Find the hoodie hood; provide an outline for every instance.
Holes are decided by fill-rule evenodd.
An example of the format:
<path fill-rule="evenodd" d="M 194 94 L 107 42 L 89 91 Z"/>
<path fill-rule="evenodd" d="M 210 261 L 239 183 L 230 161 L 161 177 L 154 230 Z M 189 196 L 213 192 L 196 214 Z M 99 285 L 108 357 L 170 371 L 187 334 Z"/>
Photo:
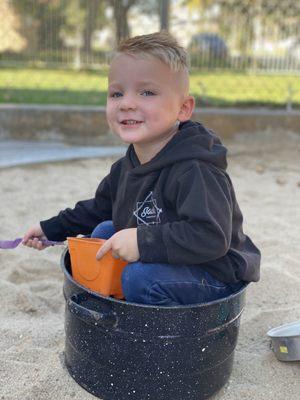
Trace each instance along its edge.
<path fill-rule="evenodd" d="M 211 131 L 207 129 L 200 123 L 191 121 L 187 121 L 180 124 L 178 132 L 174 136 L 155 157 L 145 164 L 140 164 L 132 144 L 129 147 L 126 154 L 127 167 L 135 174 L 142 175 L 160 169 L 178 162 L 194 159 L 203 161 L 211 164 L 221 169 L 226 170 L 227 164 L 226 156 L 227 152 L 226 148 L 223 146 L 219 138 Z"/>

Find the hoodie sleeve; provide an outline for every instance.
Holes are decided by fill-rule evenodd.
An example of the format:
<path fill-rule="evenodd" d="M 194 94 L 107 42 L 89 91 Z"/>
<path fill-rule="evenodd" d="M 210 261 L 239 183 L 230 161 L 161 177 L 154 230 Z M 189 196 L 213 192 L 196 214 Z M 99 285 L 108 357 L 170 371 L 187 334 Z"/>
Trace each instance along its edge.
<path fill-rule="evenodd" d="M 110 185 L 109 175 L 107 175 L 98 186 L 94 198 L 87 200 L 79 201 L 72 210 L 70 207 L 62 211 L 56 216 L 47 220 L 41 221 L 41 227 L 46 236 L 50 240 L 65 240 L 67 236 L 75 236 L 79 234 L 90 234 L 99 223 L 105 220 L 112 220 L 112 211 Z"/>
<path fill-rule="evenodd" d="M 190 169 L 179 176 L 169 193 L 169 199 L 175 206 L 178 217 L 177 221 L 154 226 L 144 225 L 138 227 L 138 244 L 141 262 L 162 262 L 173 264 L 198 264 L 219 258 L 227 253 L 231 241 L 232 221 L 232 204 L 229 184 L 224 174 L 212 168 L 196 163 Z"/>

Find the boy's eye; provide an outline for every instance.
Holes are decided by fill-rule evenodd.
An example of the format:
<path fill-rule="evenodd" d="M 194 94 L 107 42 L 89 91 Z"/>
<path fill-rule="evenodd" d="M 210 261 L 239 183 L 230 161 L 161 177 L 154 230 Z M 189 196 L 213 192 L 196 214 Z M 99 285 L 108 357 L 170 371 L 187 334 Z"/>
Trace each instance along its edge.
<path fill-rule="evenodd" d="M 144 96 L 151 96 L 155 95 L 154 92 L 153 92 L 149 90 L 144 90 L 141 94 Z"/>
<path fill-rule="evenodd" d="M 115 98 L 121 97 L 122 95 L 122 93 L 120 92 L 114 92 L 110 94 L 110 97 Z"/>

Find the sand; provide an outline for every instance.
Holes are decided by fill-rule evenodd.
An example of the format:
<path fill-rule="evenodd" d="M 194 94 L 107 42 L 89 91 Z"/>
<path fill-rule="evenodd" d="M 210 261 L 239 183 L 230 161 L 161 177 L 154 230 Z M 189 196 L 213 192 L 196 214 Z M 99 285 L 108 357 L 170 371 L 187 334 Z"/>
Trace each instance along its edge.
<path fill-rule="evenodd" d="M 250 286 L 247 291 L 247 303 L 242 319 L 233 372 L 229 382 L 213 399 L 234 400 L 283 400 L 300 398 L 300 362 L 284 363 L 277 361 L 269 346 L 270 342 L 265 334 L 270 328 L 300 319 L 299 293 L 300 289 L 300 209 L 300 135 L 290 133 L 266 131 L 254 134 L 243 134 L 227 143 L 230 152 L 229 169 L 245 219 L 245 230 L 262 251 L 261 281 Z M 74 382 L 64 367 L 64 301 L 62 293 L 63 276 L 59 264 L 61 247 L 49 248 L 41 252 L 20 246 L 14 250 L 0 250 L 0 400 L 48 400 L 58 399 L 87 400 L 95 398 Z M 0 170 L 1 218 L 0 239 L 12 239 L 22 235 L 31 224 L 53 215 L 62 208 L 73 205 L 77 200 L 92 197 L 98 182 L 108 172 L 112 159 L 93 159 L 5 169 Z"/>

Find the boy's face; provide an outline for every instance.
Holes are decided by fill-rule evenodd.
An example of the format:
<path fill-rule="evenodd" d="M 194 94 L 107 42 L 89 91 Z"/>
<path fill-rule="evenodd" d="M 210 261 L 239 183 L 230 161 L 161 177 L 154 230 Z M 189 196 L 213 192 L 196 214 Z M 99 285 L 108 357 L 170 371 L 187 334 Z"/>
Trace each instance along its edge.
<path fill-rule="evenodd" d="M 120 54 L 113 60 L 110 68 L 107 104 L 107 117 L 108 123 L 112 131 L 120 137 L 124 142 L 139 145 L 161 143 L 176 130 L 178 120 L 183 120 L 180 117 L 180 111 L 186 94 L 187 86 L 187 82 L 181 77 L 182 72 L 173 72 L 166 64 L 155 58 L 145 59 L 125 54 Z"/>

